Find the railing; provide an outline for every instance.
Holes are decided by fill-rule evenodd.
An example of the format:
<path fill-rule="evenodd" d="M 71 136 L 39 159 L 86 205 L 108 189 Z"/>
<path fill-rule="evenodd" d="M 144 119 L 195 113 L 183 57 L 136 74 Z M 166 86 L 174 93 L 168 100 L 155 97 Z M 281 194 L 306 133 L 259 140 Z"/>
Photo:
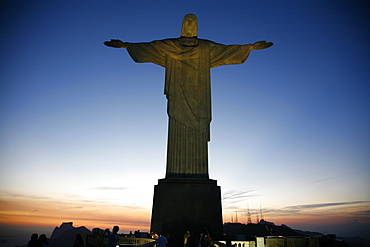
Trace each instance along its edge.
<path fill-rule="evenodd" d="M 139 246 L 153 242 L 155 241 L 153 239 L 145 238 L 137 238 L 125 237 L 121 237 L 119 240 L 118 244 L 120 245 L 131 246 Z"/>
<path fill-rule="evenodd" d="M 213 245 L 217 247 L 227 247 L 226 243 L 224 242 L 226 241 L 212 241 Z"/>
<path fill-rule="evenodd" d="M 121 236 L 117 244 L 119 246 L 142 246 L 140 245 L 150 246 L 153 244 L 149 244 L 155 240 L 147 238 L 143 238 L 123 237 Z M 91 235 L 87 235 L 86 238 L 86 247 L 106 247 L 107 245 L 108 239 L 103 237 L 102 235 L 97 234 L 93 234 Z"/>
<path fill-rule="evenodd" d="M 307 237 L 301 236 L 303 237 L 256 237 L 256 241 L 245 241 L 231 240 L 229 244 L 234 247 L 320 247 L 319 243 L 319 239 L 316 237 Z M 214 245 L 218 247 L 226 247 L 226 241 L 214 241 Z"/>
<path fill-rule="evenodd" d="M 254 241 L 245 241 L 231 240 L 233 241 L 229 241 L 231 242 L 231 246 L 238 247 L 256 247 L 256 242 Z M 216 242 L 214 240 L 214 244 L 221 247 L 226 247 L 227 245 L 226 246 L 226 241 L 222 241 Z"/>

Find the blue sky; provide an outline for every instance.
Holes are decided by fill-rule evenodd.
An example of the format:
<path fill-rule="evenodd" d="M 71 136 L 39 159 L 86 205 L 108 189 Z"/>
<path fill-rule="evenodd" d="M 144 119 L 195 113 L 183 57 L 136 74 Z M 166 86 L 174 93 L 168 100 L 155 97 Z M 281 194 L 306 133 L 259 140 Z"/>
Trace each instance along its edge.
<path fill-rule="evenodd" d="M 211 141 L 209 145 L 210 177 L 217 180 L 222 189 L 224 222 L 230 221 L 237 212 L 240 223 L 245 221 L 248 206 L 254 219 L 261 206 L 267 221 L 313 230 L 327 229 L 328 221 L 339 225 L 356 221 L 365 224 L 370 224 L 370 185 L 369 46 L 369 6 L 363 1 L 261 1 L 73 1 L 1 1 L 1 21 L 0 126 L 0 195 L 3 219 L 14 219 L 22 215 L 43 217 L 46 225 L 58 225 L 63 221 L 73 221 L 77 225 L 102 226 L 114 224 L 127 225 L 124 229 L 149 228 L 153 187 L 165 174 L 167 126 L 166 101 L 164 94 L 164 68 L 151 64 L 138 64 L 133 62 L 125 50 L 106 47 L 103 42 L 110 39 L 119 39 L 130 42 L 141 42 L 179 36 L 183 16 L 190 12 L 198 16 L 199 37 L 225 44 L 244 44 L 262 40 L 272 41 L 276 44 L 269 49 L 253 52 L 243 65 L 224 66 L 212 69 L 212 107 Z M 59 219 L 49 216 L 60 209 L 64 210 Z M 30 206 L 22 209 L 15 206 L 25 202 Z M 89 212 L 81 218 L 81 212 Z M 30 224 L 26 219 L 21 224 Z M 115 213 L 107 214 L 108 209 Z"/>

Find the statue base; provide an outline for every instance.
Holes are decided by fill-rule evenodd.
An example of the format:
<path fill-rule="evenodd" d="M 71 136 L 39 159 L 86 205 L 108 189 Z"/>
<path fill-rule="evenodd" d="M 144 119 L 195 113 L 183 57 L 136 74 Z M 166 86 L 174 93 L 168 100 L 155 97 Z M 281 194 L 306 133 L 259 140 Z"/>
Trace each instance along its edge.
<path fill-rule="evenodd" d="M 167 238 L 170 246 L 183 246 L 183 237 L 187 230 L 192 231 L 196 239 L 200 233 L 207 229 L 212 239 L 219 238 L 223 235 L 222 205 L 221 207 L 221 193 L 220 186 L 217 185 L 217 181 L 206 178 L 167 178 L 158 180 L 158 185 L 155 185 L 153 203 L 151 223 L 151 232 L 164 234 Z"/>

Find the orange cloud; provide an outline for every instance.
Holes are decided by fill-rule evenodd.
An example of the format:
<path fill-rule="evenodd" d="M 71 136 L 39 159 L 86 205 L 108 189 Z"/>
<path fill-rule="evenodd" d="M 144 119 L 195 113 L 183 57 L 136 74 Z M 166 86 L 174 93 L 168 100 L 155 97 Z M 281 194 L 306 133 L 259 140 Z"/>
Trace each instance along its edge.
<path fill-rule="evenodd" d="M 118 205 L 111 205 L 99 203 L 85 202 L 78 203 L 76 202 L 63 202 L 44 200 L 34 200 L 22 198 L 15 198 L 8 200 L 0 199 L 0 224 L 5 225 L 41 226 L 48 226 L 53 227 L 58 226 L 63 222 L 74 222 L 74 225 L 85 226 L 90 229 L 97 227 L 104 229 L 107 228 L 112 228 L 113 225 L 119 225 L 122 232 L 126 231 L 141 230 L 149 230 L 150 211 L 142 209 L 128 208 Z"/>

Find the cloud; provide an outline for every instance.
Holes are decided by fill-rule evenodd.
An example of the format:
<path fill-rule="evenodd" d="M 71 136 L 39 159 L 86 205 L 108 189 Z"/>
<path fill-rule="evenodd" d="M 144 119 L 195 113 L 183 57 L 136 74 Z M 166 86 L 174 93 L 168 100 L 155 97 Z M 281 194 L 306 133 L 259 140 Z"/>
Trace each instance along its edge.
<path fill-rule="evenodd" d="M 80 209 L 88 207 L 107 207 L 105 206 L 111 207 L 122 208 L 140 210 L 146 208 L 134 203 L 121 203 L 113 202 L 110 200 L 103 200 L 105 199 L 95 200 L 82 199 L 78 201 L 75 200 L 67 202 L 64 203 L 68 203 L 72 205 L 67 209 Z"/>
<path fill-rule="evenodd" d="M 357 211 L 350 213 L 353 215 L 358 216 L 362 216 L 367 215 L 365 216 L 370 216 L 370 210 L 366 210 L 362 211 Z"/>
<path fill-rule="evenodd" d="M 8 192 L 4 192 L 2 193 L 9 197 L 14 198 L 18 198 L 31 199 L 42 200 L 46 200 L 51 199 L 50 197 L 40 196 L 31 195 L 27 194 L 23 194 Z"/>
<path fill-rule="evenodd" d="M 286 207 L 283 209 L 290 210 L 298 210 L 313 209 L 320 208 L 337 206 L 352 205 L 363 203 L 367 203 L 369 201 L 354 201 L 350 202 L 345 202 L 327 203 L 309 204 L 299 205 Z"/>
<path fill-rule="evenodd" d="M 243 199 L 251 197 L 258 196 L 254 194 L 249 194 L 255 191 L 257 191 L 255 188 L 254 190 L 238 191 L 233 191 L 235 190 L 228 191 L 223 194 L 223 200 L 230 200 L 239 199 Z"/>
<path fill-rule="evenodd" d="M 69 207 L 64 208 L 68 210 L 73 209 L 82 209 L 85 207 L 79 206 L 73 206 Z"/>
<path fill-rule="evenodd" d="M 335 214 L 344 216 L 344 215 L 348 216 L 367 217 L 369 216 L 370 212 L 369 210 L 359 210 L 362 208 L 367 205 L 368 205 L 369 201 L 351 201 L 347 202 L 342 202 L 324 203 L 308 204 L 296 205 L 280 208 L 266 208 L 262 211 L 272 217 L 292 216 L 292 215 L 296 216 L 300 215 L 301 216 L 331 216 Z M 357 206 L 357 212 L 355 210 Z"/>
<path fill-rule="evenodd" d="M 306 185 L 319 183 L 324 182 L 330 180 L 336 179 L 340 177 L 341 176 L 334 176 L 336 177 L 331 177 L 318 180 L 313 181 L 308 183 L 306 183 Z"/>
<path fill-rule="evenodd" d="M 239 203 L 246 204 L 242 202 L 252 197 L 255 197 L 260 195 L 258 194 L 252 193 L 258 190 L 256 189 L 252 189 L 250 190 L 246 190 L 242 191 L 236 190 L 231 190 L 224 193 L 222 199 L 223 209 L 230 210 L 246 211 L 246 207 L 241 208 L 239 207 Z"/>
<path fill-rule="evenodd" d="M 123 187 L 114 187 L 106 186 L 102 186 L 100 187 L 95 187 L 90 189 L 99 190 L 124 190 L 128 188 Z"/>

